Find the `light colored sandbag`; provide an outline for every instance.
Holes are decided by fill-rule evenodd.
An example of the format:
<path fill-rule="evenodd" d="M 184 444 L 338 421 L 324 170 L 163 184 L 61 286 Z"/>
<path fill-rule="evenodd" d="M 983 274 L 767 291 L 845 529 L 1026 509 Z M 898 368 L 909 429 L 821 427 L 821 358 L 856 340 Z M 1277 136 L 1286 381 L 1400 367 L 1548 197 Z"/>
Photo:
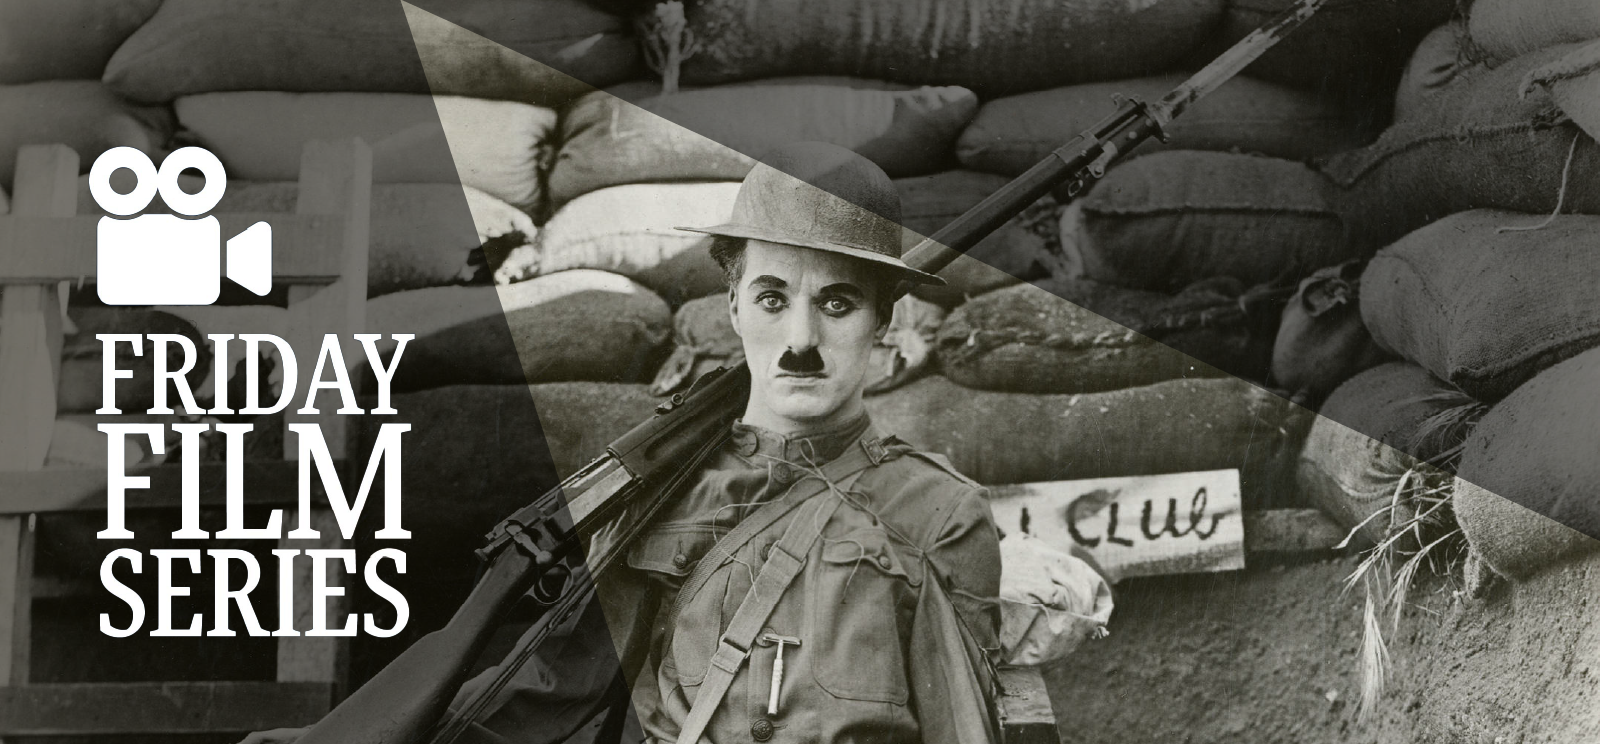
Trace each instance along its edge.
<path fill-rule="evenodd" d="M 1002 663 L 1021 666 L 1045 664 L 1066 657 L 1087 639 L 1102 637 L 1114 608 L 1112 591 L 1105 578 L 1092 566 L 1081 558 L 1055 549 L 1024 533 L 1006 535 L 1000 542 L 1002 570 L 999 600 L 1001 616 L 1000 632 Z"/>
<path fill-rule="evenodd" d="M 875 82 L 846 80 L 830 84 L 806 84 L 790 81 L 681 91 L 673 95 L 636 97 L 639 86 L 629 86 L 628 100 L 603 91 L 587 95 L 570 108 L 562 122 L 562 146 L 549 177 L 552 198 L 557 205 L 597 189 L 628 183 L 707 180 L 741 180 L 758 159 L 782 144 L 804 141 L 823 141 L 857 151 L 883 168 L 892 177 L 919 175 L 943 168 L 953 142 L 977 111 L 976 95 L 960 87 L 885 90 L 873 89 Z"/>
<path fill-rule="evenodd" d="M 0 87 L 0 183 L 12 191 L 18 148 L 31 144 L 64 144 L 78 153 L 80 172 L 87 172 L 100 154 L 113 147 L 126 146 L 145 152 L 158 162 L 173 130 L 172 113 L 164 108 L 131 105 L 121 100 L 101 84 L 93 81 L 55 81 Z"/>
<path fill-rule="evenodd" d="M 684 83 L 705 84 L 793 74 L 846 74 L 911 83 L 966 86 L 987 97 L 1097 80 L 1119 79 L 1166 70 L 1202 41 L 1222 12 L 1221 0 L 1157 0 L 1130 4 L 1113 0 L 1029 1 L 1017 3 L 929 0 L 885 5 L 868 0 L 830 0 L 820 3 L 791 0 L 709 0 L 688 5 L 685 13 L 700 50 L 682 65 Z"/>
<path fill-rule="evenodd" d="M 1449 82 L 1436 88 L 1405 120 L 1397 121 L 1371 146 L 1323 159 L 1317 168 L 1342 189 L 1338 203 L 1355 248 L 1369 253 L 1445 216 L 1472 209 L 1498 209 L 1550 215 L 1560 203 L 1563 212 L 1600 215 L 1600 144 L 1570 121 L 1558 105 L 1543 90 L 1524 97 L 1520 92 L 1528 74 L 1566 56 L 1578 47 L 1569 45 L 1534 52 L 1493 67 L 1481 63 L 1459 68 Z"/>
<path fill-rule="evenodd" d="M 13 0 L 0 5 L 0 86 L 47 80 L 76 79 L 98 80 L 114 51 L 157 10 L 162 0 Z"/>
<path fill-rule="evenodd" d="M 1370 140 L 1348 118 L 1341 106 L 1316 95 L 1246 78 L 1238 78 L 1203 99 L 1169 127 L 1170 144 L 1152 140 L 1137 151 L 1146 154 L 1161 149 L 1236 151 L 1293 159 L 1329 154 L 1359 146 Z M 1187 79 L 1183 74 L 1170 74 L 1105 83 L 1093 83 L 1025 94 L 986 102 L 960 139 L 956 154 L 965 168 L 1011 176 L 1019 175 L 1115 110 L 1114 93 L 1150 101 L 1157 100 Z"/>
<path fill-rule="evenodd" d="M 1299 162 L 1223 153 L 1172 151 L 1138 158 L 1116 167 L 1083 198 L 1078 209 L 1064 212 L 1060 238 L 1069 263 L 1080 268 L 1084 277 L 1131 288 L 1175 292 L 1198 280 L 1230 276 L 1249 286 L 1297 278 L 1352 257 L 1346 247 L 1341 214 L 1336 210 L 1334 190 L 1322 176 Z"/>
<path fill-rule="evenodd" d="M 1593 301 L 1595 287 L 1600 285 L 1600 265 L 1592 259 L 1600 248 L 1600 217 L 1563 215 L 1542 230 L 1501 232 L 1500 228 L 1541 222 L 1539 217 L 1488 210 L 1456 214 L 1406 237 L 1374 256 L 1362 278 L 1361 314 L 1377 345 L 1424 367 L 1482 401 L 1497 402 L 1550 366 L 1600 345 L 1600 306 Z"/>
<path fill-rule="evenodd" d="M 1593 138 L 1600 140 L 1600 41 L 1595 41 L 1575 49 L 1559 60 L 1529 73 L 1521 85 L 1525 95 L 1537 86 L 1547 89 L 1557 105 Z"/>
<path fill-rule="evenodd" d="M 719 291 L 724 285 L 721 271 L 709 255 L 710 236 L 673 229 L 679 226 L 711 226 L 730 219 L 739 183 L 703 183 L 699 184 L 637 184 L 613 187 L 588 194 L 563 206 L 541 230 L 537 244 L 524 253 L 531 254 L 507 260 L 521 271 L 503 276 L 503 282 L 573 269 L 597 269 L 624 275 L 654 290 L 674 305 Z"/>
<path fill-rule="evenodd" d="M 1027 208 L 939 273 L 946 282 L 944 286 L 919 285 L 913 289 L 914 295 L 946 307 L 953 307 L 971 297 L 1047 275 L 1059 252 L 1057 229 L 1057 204 L 1048 195 Z M 963 170 L 955 170 L 917 178 L 898 179 L 895 183 L 901 199 L 901 225 L 905 228 L 902 244 L 908 251 L 924 238 L 931 236 L 1004 185 L 1008 179 L 996 175 Z"/>
<path fill-rule="evenodd" d="M 404 5 L 376 0 L 267 0 L 167 0 L 156 15 L 121 47 L 106 68 L 105 81 L 132 99 L 163 102 L 198 93 L 250 90 L 399 92 L 516 100 L 556 107 L 589 89 L 628 80 L 639 72 L 639 56 L 624 21 L 579 0 L 465 0 L 440 9 L 448 22 L 408 23 Z M 426 78 L 418 61 L 420 51 L 431 62 Z"/>
<path fill-rule="evenodd" d="M 654 371 L 659 352 L 671 333 L 671 314 L 666 304 L 655 294 L 624 277 L 599 271 L 580 270 L 555 273 L 517 284 L 494 287 L 442 287 L 399 292 L 368 301 L 367 332 L 384 334 L 411 333 L 417 337 L 407 345 L 394 379 L 394 390 L 410 390 L 460 384 L 510 384 L 584 380 L 632 382 L 648 380 Z M 387 364 L 393 344 L 386 339 L 380 346 Z"/>
<path fill-rule="evenodd" d="M 1473 0 L 1468 17 L 1468 25 L 1473 44 L 1494 59 L 1507 60 L 1548 47 L 1600 38 L 1600 5 L 1590 0 Z"/>
<path fill-rule="evenodd" d="M 955 309 L 940 328 L 936 338 L 941 371 L 946 377 L 967 387 L 1015 393 L 1091 393 L 1135 387 L 1174 379 L 1219 376 L 1224 373 L 1152 337 L 1168 335 L 1164 326 L 1189 321 L 1196 327 L 1169 334 L 1176 336 L 1199 329 L 1205 310 L 1219 311 L 1235 306 L 1224 297 L 1210 296 L 1181 299 L 1078 282 L 1051 282 L 1048 289 L 1030 285 L 1007 288 L 978 297 Z M 1217 348 L 1195 349 L 1214 357 Z M 1094 305 L 1108 305 L 1097 315 Z"/>
<path fill-rule="evenodd" d="M 958 471 L 985 485 L 1240 468 L 1246 508 L 1262 508 L 1285 501 L 1292 490 L 1293 463 L 1313 416 L 1309 412 L 1244 381 L 1232 379 L 1173 381 L 1105 393 L 1076 395 L 1038 395 L 974 391 L 935 375 L 884 395 L 867 398 L 867 407 L 881 428 L 922 448 L 948 456 Z"/>
<path fill-rule="evenodd" d="M 466 283 L 477 278 L 478 268 L 473 251 L 494 238 L 519 243 L 531 241 L 538 231 L 529 215 L 480 190 L 455 184 L 406 184 L 374 184 L 371 199 L 371 226 L 368 267 L 368 295 L 375 296 L 401 290 Z M 294 212 L 299 197 L 297 182 L 252 182 L 232 181 L 213 212 Z M 79 178 L 79 214 L 104 214 L 92 200 L 86 176 Z M 117 171 L 112 178 L 113 189 L 126 193 L 133 182 L 127 171 Z M 191 194 L 202 187 L 202 180 L 185 176 L 180 180 Z M 170 213 L 157 196 L 145 213 Z"/>
<path fill-rule="evenodd" d="M 1496 406 L 1478 423 L 1463 452 L 1454 499 L 1456 517 L 1474 551 L 1497 573 L 1513 579 L 1527 578 L 1567 556 L 1600 550 L 1600 502 L 1593 485 L 1600 481 L 1600 458 L 1594 457 L 1594 445 L 1600 435 L 1600 353 L 1592 350 L 1543 372 Z"/>
<path fill-rule="evenodd" d="M 1363 539 L 1374 544 L 1384 539 L 1393 526 L 1403 525 L 1418 513 L 1419 504 L 1409 498 L 1412 488 L 1451 481 L 1446 472 L 1428 463 L 1444 465 L 1438 460 L 1463 442 L 1473 425 L 1486 409 L 1463 393 L 1414 364 L 1394 361 L 1365 371 L 1339 387 L 1321 407 L 1299 459 L 1297 482 L 1304 496 L 1347 531 L 1360 526 Z M 1378 511 L 1390 509 L 1388 514 L 1373 517 Z"/>
<path fill-rule="evenodd" d="M 189 136 L 221 158 L 231 179 L 289 182 L 298 179 L 303 146 L 308 141 L 360 137 L 372 148 L 375 183 L 458 183 L 477 188 L 523 210 L 532 211 L 544 204 L 537 171 L 549 156 L 556 119 L 554 110 L 518 103 L 443 96 L 371 93 L 315 93 L 241 92 L 189 96 L 176 101 L 177 117 Z"/>

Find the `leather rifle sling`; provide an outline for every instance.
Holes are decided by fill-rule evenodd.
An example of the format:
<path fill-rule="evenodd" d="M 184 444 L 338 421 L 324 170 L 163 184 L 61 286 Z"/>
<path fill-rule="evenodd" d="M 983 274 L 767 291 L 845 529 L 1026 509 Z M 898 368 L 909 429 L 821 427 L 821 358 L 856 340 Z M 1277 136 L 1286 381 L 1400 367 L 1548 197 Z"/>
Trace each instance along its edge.
<path fill-rule="evenodd" d="M 715 571 L 734 551 L 790 510 L 796 510 L 795 516 L 767 558 L 718 643 L 689 714 L 677 739 L 677 744 L 697 744 L 778 602 L 805 566 L 806 557 L 842 500 L 815 497 L 833 487 L 845 488 L 875 462 L 864 440 L 822 468 L 820 483 L 806 490 L 794 489 L 783 498 L 762 507 L 721 540 L 699 564 L 675 601 L 672 625 L 675 629 L 678 614 Z"/>

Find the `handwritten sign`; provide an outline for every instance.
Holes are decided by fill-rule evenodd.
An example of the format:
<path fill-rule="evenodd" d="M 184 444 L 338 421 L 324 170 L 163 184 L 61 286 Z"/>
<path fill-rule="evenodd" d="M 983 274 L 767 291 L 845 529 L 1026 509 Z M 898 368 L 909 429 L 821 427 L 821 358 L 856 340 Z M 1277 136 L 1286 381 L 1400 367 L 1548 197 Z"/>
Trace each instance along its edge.
<path fill-rule="evenodd" d="M 1244 545 L 1239 478 L 1236 469 L 1172 474 L 1038 483 L 993 487 L 991 505 L 998 526 L 1004 533 L 1026 532 L 1065 551 L 1076 545 L 1090 553 L 1113 580 L 1138 576 L 1228 571 L 1244 568 Z"/>

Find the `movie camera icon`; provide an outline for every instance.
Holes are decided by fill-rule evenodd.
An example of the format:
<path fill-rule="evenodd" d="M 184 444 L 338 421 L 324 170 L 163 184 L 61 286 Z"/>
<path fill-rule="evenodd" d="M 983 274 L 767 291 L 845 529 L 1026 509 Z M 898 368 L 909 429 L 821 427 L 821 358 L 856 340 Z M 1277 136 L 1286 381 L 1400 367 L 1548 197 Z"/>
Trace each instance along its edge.
<path fill-rule="evenodd" d="M 148 156 L 132 147 L 115 147 L 98 157 L 90 170 L 90 191 L 96 203 L 110 215 L 100 219 L 97 230 L 97 287 L 99 299 L 107 305 L 209 305 L 219 299 L 223 257 L 220 222 L 213 216 L 200 217 L 220 202 L 227 184 L 225 169 L 217 156 L 200 147 L 184 147 L 166 156 L 158 171 Z M 226 276 L 257 295 L 267 295 L 272 285 L 271 226 L 259 221 L 226 242 Z M 119 169 L 130 169 L 137 181 L 129 194 L 117 193 L 110 184 L 110 176 Z M 179 175 L 191 167 L 202 174 L 205 186 L 197 193 L 189 194 L 180 187 Z M 166 205 L 178 214 L 148 214 L 121 220 L 144 210 L 158 192 Z"/>

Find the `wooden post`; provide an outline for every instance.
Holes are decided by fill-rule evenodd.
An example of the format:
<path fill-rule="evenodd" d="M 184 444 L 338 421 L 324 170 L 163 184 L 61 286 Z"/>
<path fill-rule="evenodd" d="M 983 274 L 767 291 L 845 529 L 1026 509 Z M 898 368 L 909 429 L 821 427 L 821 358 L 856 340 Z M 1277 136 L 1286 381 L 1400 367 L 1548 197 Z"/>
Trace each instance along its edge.
<path fill-rule="evenodd" d="M 342 405 L 335 395 L 325 393 L 318 397 L 319 416 L 301 416 L 295 413 L 303 403 L 325 334 L 339 334 L 345 343 L 342 350 L 347 361 L 360 358 L 361 347 L 349 343 L 351 335 L 365 330 L 365 317 L 371 189 L 371 152 L 360 139 L 333 143 L 307 142 L 301 162 L 297 213 L 343 215 L 343 255 L 341 279 L 328 286 L 290 286 L 286 339 L 294 350 L 301 370 L 299 389 L 285 417 L 287 423 L 319 424 L 332 456 L 339 460 L 350 454 L 348 438 L 355 429 L 350 418 L 333 413 Z M 278 643 L 277 679 L 281 682 L 322 682 L 331 684 L 337 697 L 344 693 L 348 644 L 343 638 L 284 637 Z M 282 540 L 280 548 L 347 548 L 328 509 L 315 509 L 311 521 L 322 537 L 315 540 Z M 294 616 L 297 629 L 309 628 L 312 614 L 310 561 L 302 557 L 296 559 Z M 339 627 L 351 604 L 348 596 L 328 600 L 327 616 L 331 627 Z M 356 582 L 341 579 L 342 567 L 334 560 L 328 567 L 328 586 L 345 586 L 347 593 Z M 298 458 L 298 437 L 284 432 L 285 459 Z M 342 473 L 347 490 L 359 484 Z"/>
<path fill-rule="evenodd" d="M 7 286 L 0 297 L 0 379 L 6 382 L 0 386 L 0 471 L 42 470 L 54 430 L 62 343 L 61 305 L 56 288 L 48 286 Z M 32 515 L 0 516 L 0 579 L 0 684 L 21 685 L 28 681 L 33 550 Z M 76 210 L 78 155 L 63 145 L 24 146 L 18 154 L 12 210 L 16 215 L 40 217 L 72 217 Z M 50 250 L 51 246 L 29 245 L 22 250 Z"/>

